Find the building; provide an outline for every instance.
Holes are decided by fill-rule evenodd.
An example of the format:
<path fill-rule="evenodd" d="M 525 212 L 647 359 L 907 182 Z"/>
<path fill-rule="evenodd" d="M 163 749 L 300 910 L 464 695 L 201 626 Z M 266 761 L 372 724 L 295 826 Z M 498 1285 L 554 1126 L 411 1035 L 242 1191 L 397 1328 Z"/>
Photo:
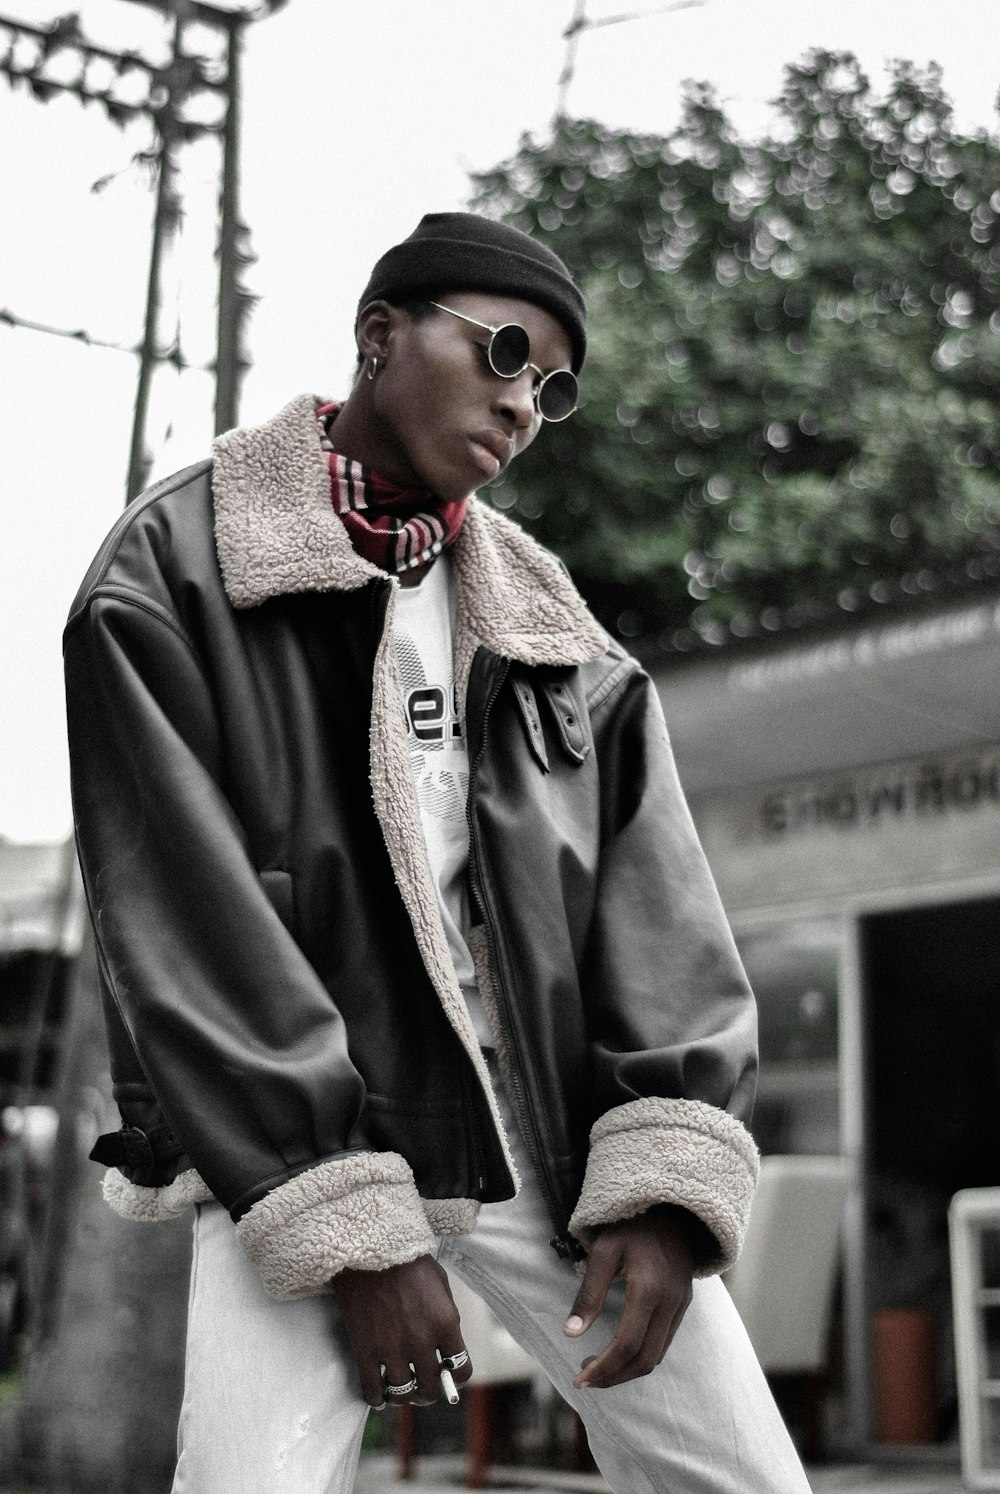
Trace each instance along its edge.
<path fill-rule="evenodd" d="M 918 606 L 799 637 L 786 635 L 747 648 L 725 648 L 654 669 L 685 789 L 760 1004 L 762 1065 L 755 1129 L 762 1151 L 844 1153 L 856 1162 L 858 1183 L 847 1213 L 843 1274 L 843 1371 L 847 1440 L 862 1449 L 874 1435 L 876 1388 L 887 1371 L 871 1348 L 887 1309 L 916 1309 L 936 1337 L 937 1357 L 925 1353 L 938 1440 L 955 1439 L 954 1368 L 951 1350 L 946 1208 L 956 1189 L 1000 1183 L 1000 593 L 982 590 L 971 599 Z"/>

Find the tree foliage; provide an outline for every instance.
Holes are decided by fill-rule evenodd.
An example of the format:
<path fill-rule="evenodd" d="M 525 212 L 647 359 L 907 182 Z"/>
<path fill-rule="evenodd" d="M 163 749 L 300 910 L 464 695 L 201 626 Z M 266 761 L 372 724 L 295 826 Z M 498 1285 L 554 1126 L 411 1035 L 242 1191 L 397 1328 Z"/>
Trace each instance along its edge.
<path fill-rule="evenodd" d="M 636 134 L 581 120 L 563 120 L 544 144 L 525 137 L 513 158 L 474 179 L 476 209 L 508 219 L 553 246 L 577 275 L 591 309 L 591 340 L 580 411 L 564 425 L 550 427 L 491 496 L 564 557 L 607 627 L 648 647 L 683 648 L 803 622 L 1000 572 L 1000 145 L 985 132 L 966 138 L 955 132 L 939 69 L 896 63 L 884 96 L 876 96 L 852 54 L 816 51 L 786 70 L 772 139 L 755 144 L 738 139 L 708 85 L 688 85 L 677 130 L 665 137 Z"/>

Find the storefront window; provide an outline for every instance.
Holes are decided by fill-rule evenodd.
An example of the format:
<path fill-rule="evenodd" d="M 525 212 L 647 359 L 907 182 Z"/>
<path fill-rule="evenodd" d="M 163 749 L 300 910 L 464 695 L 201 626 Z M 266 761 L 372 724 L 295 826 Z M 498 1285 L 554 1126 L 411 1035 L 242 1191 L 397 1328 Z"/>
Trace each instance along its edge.
<path fill-rule="evenodd" d="M 758 1001 L 761 1064 L 753 1131 L 762 1152 L 832 1154 L 840 1151 L 838 1020 L 842 938 L 840 922 L 833 918 L 788 922 L 742 934 L 736 939 Z"/>

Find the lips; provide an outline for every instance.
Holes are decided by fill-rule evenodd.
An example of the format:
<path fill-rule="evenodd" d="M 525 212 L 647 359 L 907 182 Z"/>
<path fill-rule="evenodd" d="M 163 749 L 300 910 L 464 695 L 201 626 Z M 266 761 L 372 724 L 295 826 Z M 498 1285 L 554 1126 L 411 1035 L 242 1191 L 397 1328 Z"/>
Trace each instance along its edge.
<path fill-rule="evenodd" d="M 478 430 L 468 438 L 475 454 L 480 458 L 480 466 L 492 465 L 488 460 L 491 456 L 496 462 L 496 472 L 503 470 L 509 462 L 513 453 L 513 444 L 509 437 L 494 429 Z"/>

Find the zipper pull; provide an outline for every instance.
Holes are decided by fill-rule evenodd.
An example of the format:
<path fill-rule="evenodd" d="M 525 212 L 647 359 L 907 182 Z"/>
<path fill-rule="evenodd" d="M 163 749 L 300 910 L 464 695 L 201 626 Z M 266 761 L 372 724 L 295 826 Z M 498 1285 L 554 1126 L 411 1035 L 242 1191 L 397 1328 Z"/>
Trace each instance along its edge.
<path fill-rule="evenodd" d="M 560 1259 L 578 1261 L 585 1259 L 586 1251 L 580 1243 L 566 1231 L 552 1236 L 549 1242 L 550 1246 L 555 1250 Z"/>

